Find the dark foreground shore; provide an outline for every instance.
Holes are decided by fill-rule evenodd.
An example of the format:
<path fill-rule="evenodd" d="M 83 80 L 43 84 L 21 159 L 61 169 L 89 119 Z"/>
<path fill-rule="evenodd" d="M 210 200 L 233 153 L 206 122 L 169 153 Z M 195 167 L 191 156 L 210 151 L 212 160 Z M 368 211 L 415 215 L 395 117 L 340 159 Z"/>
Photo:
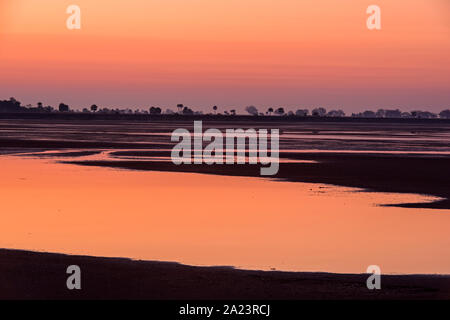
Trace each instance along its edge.
<path fill-rule="evenodd" d="M 450 276 L 434 275 L 384 275 L 381 279 L 381 290 L 371 291 L 366 288 L 367 274 L 345 274 L 263 271 L 238 270 L 228 267 L 196 267 L 167 262 L 141 261 L 119 258 L 109 258 L 78 256 L 0 249 L 0 299 L 179 299 L 264 299 L 273 300 L 286 299 L 290 300 L 301 299 L 450 299 Z M 66 270 L 69 265 L 78 265 L 81 269 L 81 290 L 68 290 L 66 286 L 67 277 Z"/>

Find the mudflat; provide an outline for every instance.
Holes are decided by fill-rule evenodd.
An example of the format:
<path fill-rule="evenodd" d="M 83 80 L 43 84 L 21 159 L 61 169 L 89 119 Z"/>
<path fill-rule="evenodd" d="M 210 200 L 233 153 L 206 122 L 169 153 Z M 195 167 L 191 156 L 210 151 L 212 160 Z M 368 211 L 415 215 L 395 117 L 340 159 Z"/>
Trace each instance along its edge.
<path fill-rule="evenodd" d="M 146 261 L 137 261 L 121 258 L 110 258 L 79 256 L 0 249 L 0 299 L 206 299 L 266 299 L 270 300 L 285 299 L 450 299 L 450 276 L 434 275 L 383 275 L 381 279 L 382 290 L 367 290 L 366 281 L 369 275 L 363 274 L 345 274 L 240 270 L 229 267 L 197 267 L 168 262 Z M 66 270 L 69 265 L 77 265 L 81 268 L 82 290 L 68 290 L 66 286 L 67 275 Z"/>
<path fill-rule="evenodd" d="M 407 207 L 450 209 L 450 130 L 450 121 L 407 121 L 388 119 L 375 119 L 363 122 L 352 119 L 344 121 L 317 120 L 313 118 L 299 122 L 275 119 L 251 121 L 247 117 L 245 121 L 239 118 L 229 121 L 205 118 L 204 128 L 280 128 L 280 168 L 278 174 L 269 178 L 284 181 L 315 182 L 362 188 L 372 191 L 426 194 L 443 198 L 435 202 L 400 204 Z M 171 121 L 161 121 L 91 120 L 30 119 L 0 120 L 0 154 L 29 153 L 53 150 L 59 151 L 54 157 L 72 164 L 91 166 L 99 166 L 135 170 L 177 171 L 240 176 L 259 176 L 259 166 L 249 165 L 187 165 L 177 166 L 170 162 L 170 151 L 174 144 L 170 139 L 171 132 L 180 127 L 192 130 L 194 122 L 184 118 L 175 118 Z M 80 156 L 93 154 L 102 150 L 110 150 L 115 159 L 83 160 Z M 52 154 L 41 155 L 40 157 L 51 157 Z M 164 156 L 167 161 L 159 161 Z"/>

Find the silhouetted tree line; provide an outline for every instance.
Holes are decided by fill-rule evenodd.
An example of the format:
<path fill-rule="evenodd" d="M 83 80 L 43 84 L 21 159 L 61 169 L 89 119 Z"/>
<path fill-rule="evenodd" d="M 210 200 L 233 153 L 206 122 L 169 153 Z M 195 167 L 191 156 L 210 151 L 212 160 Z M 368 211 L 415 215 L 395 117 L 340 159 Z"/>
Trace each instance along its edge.
<path fill-rule="evenodd" d="M 350 117 L 359 118 L 407 118 L 430 119 L 442 118 L 445 119 L 450 119 L 450 109 L 443 110 L 439 114 L 427 111 L 416 110 L 409 112 L 403 112 L 398 109 L 393 110 L 387 109 L 380 109 L 376 111 L 369 110 L 359 113 L 352 113 Z M 259 116 L 270 115 L 274 114 L 280 116 L 290 116 L 305 117 L 309 116 L 314 117 L 345 117 L 346 115 L 344 111 L 340 109 L 327 111 L 325 108 L 321 107 L 312 109 L 311 112 L 307 109 L 297 109 L 295 112 L 291 111 L 285 112 L 284 108 L 275 108 L 269 107 L 265 114 L 258 112 L 257 108 L 253 106 L 249 106 L 245 109 L 250 115 Z"/>
<path fill-rule="evenodd" d="M 0 100 L 0 112 L 8 112 L 13 113 L 28 112 L 47 113 L 54 112 L 54 109 L 50 106 L 48 106 L 44 107 L 42 103 L 38 102 L 36 107 L 32 107 L 31 105 L 23 106 L 21 106 L 21 103 L 14 98 L 12 97 L 8 100 Z"/>
<path fill-rule="evenodd" d="M 372 111 L 365 111 L 361 113 L 353 114 L 352 113 L 352 117 L 363 118 L 408 118 L 431 119 L 442 118 L 449 119 L 450 117 L 450 111 L 449 109 L 441 111 L 439 114 L 427 111 L 416 110 L 409 112 L 403 112 L 398 109 L 392 110 L 379 109 L 376 112 Z"/>
<path fill-rule="evenodd" d="M 345 117 L 346 115 L 344 111 L 340 109 L 333 109 L 329 111 L 322 107 L 314 108 L 311 111 L 307 109 L 298 109 L 295 111 L 286 111 L 284 107 L 276 107 L 278 108 L 269 107 L 265 112 L 261 112 L 254 106 L 248 106 L 244 109 L 249 115 L 256 116 L 264 116 L 269 115 L 295 117 Z M 398 109 L 379 109 L 376 111 L 367 110 L 359 113 L 352 113 L 350 117 L 359 118 L 403 118 L 434 119 L 439 118 L 450 119 L 450 109 L 443 110 L 439 114 L 427 111 L 416 110 L 409 112 L 403 112 Z M 159 107 L 152 106 L 148 109 L 139 109 L 101 108 L 94 104 L 87 108 L 83 108 L 81 113 L 118 114 L 144 114 L 157 115 L 164 114 L 199 115 L 204 114 L 200 111 L 196 111 L 182 104 L 177 104 L 177 112 L 170 109 L 163 110 Z M 72 112 L 81 112 L 78 110 L 71 110 L 67 104 L 60 103 L 57 110 L 50 106 L 43 106 L 43 102 L 38 102 L 35 107 L 30 105 L 24 106 L 13 97 L 8 100 L 0 100 L 0 112 L 7 113 L 19 113 L 23 112 L 36 113 L 46 113 L 59 112 L 63 113 Z M 218 106 L 212 106 L 213 113 L 217 115 L 236 116 L 236 109 L 225 110 L 220 114 Z"/>

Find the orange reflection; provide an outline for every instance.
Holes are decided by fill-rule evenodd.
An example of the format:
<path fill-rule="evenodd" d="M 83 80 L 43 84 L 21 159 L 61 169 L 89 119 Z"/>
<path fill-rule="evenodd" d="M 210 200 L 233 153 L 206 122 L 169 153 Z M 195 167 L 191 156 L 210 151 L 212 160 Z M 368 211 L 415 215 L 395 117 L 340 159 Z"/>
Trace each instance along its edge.
<path fill-rule="evenodd" d="M 103 256 L 118 256 L 152 260 L 176 261 L 196 265 L 232 265 L 245 268 L 345 272 L 365 272 L 368 265 L 377 264 L 384 273 L 450 273 L 450 217 L 448 210 L 412 209 L 376 206 L 375 203 L 397 203 L 432 199 L 424 196 L 355 192 L 351 189 L 316 184 L 277 182 L 256 178 L 229 177 L 182 173 L 144 172 L 81 167 L 55 163 L 43 160 L 2 157 L 0 161 L 1 233 L 0 247 Z"/>

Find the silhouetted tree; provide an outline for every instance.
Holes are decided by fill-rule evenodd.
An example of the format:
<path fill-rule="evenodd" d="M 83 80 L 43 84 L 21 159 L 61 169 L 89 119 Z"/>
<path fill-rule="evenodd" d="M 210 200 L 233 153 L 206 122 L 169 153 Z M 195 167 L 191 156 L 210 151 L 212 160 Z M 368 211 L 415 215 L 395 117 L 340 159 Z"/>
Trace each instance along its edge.
<path fill-rule="evenodd" d="M 69 106 L 63 103 L 60 103 L 59 106 L 58 110 L 60 111 L 58 112 L 68 112 L 69 110 Z"/>
<path fill-rule="evenodd" d="M 385 116 L 385 110 L 383 109 L 378 109 L 376 113 L 376 117 L 379 118 L 384 118 Z"/>
<path fill-rule="evenodd" d="M 304 117 L 308 115 L 309 111 L 310 110 L 304 109 L 298 109 L 295 113 L 296 116 Z"/>
<path fill-rule="evenodd" d="M 90 110 L 95 113 L 98 109 L 98 106 L 94 104 L 92 106 L 91 104 Z"/>
<path fill-rule="evenodd" d="M 275 110 L 275 114 L 280 115 L 284 115 L 285 113 L 285 111 L 283 107 L 280 107 Z"/>
<path fill-rule="evenodd" d="M 326 115 L 326 109 L 321 107 L 320 108 L 316 108 L 312 110 L 312 116 L 318 117 L 322 117 Z"/>
<path fill-rule="evenodd" d="M 13 97 L 12 96 L 9 100 L 9 104 L 15 108 L 19 108 L 21 107 L 21 103 Z"/>
<path fill-rule="evenodd" d="M 150 114 L 156 115 L 154 114 L 161 114 L 162 111 L 160 107 L 154 107 L 152 106 L 149 110 Z"/>
<path fill-rule="evenodd" d="M 217 113 L 218 107 L 217 106 L 213 106 L 214 113 Z"/>
<path fill-rule="evenodd" d="M 14 98 L 12 97 L 8 100 L 6 100 L 0 101 L 0 112 L 25 112 L 26 110 L 25 108 L 21 107 L 21 103 Z"/>
<path fill-rule="evenodd" d="M 449 119 L 450 119 L 450 109 L 448 109 L 441 111 L 439 114 L 440 118 Z"/>
<path fill-rule="evenodd" d="M 386 110 L 385 113 L 385 117 L 388 118 L 400 118 L 401 116 L 401 111 L 398 109 L 394 109 L 396 110 Z"/>
<path fill-rule="evenodd" d="M 328 118 L 329 117 L 343 117 L 345 116 L 345 112 L 342 110 L 332 110 L 327 113 Z"/>
<path fill-rule="evenodd" d="M 364 111 L 362 114 L 363 117 L 366 118 L 375 118 L 377 116 L 375 112 L 374 111 L 366 110 L 368 111 Z"/>
<path fill-rule="evenodd" d="M 184 105 L 182 104 L 177 104 L 177 108 L 179 113 L 181 114 L 184 107 Z"/>
<path fill-rule="evenodd" d="M 272 114 L 274 110 L 271 106 L 269 109 L 268 107 L 267 113 L 268 111 L 269 115 L 273 115 Z"/>
<path fill-rule="evenodd" d="M 258 115 L 258 111 L 256 107 L 254 106 L 247 106 L 245 109 L 245 111 L 249 113 L 251 115 L 256 116 Z"/>
<path fill-rule="evenodd" d="M 232 116 L 236 115 L 236 111 L 237 110 L 234 109 L 230 110 L 231 115 L 234 115 Z"/>
<path fill-rule="evenodd" d="M 412 116 L 410 112 L 402 112 L 401 114 L 401 118 L 412 118 Z"/>
<path fill-rule="evenodd" d="M 436 118 L 439 116 L 436 114 L 431 112 L 425 111 L 416 110 L 411 112 L 411 116 L 414 118 L 425 119 L 431 119 Z"/>
<path fill-rule="evenodd" d="M 184 107 L 183 112 L 182 110 L 183 115 L 192 115 L 194 114 L 193 110 L 187 107 Z"/>

